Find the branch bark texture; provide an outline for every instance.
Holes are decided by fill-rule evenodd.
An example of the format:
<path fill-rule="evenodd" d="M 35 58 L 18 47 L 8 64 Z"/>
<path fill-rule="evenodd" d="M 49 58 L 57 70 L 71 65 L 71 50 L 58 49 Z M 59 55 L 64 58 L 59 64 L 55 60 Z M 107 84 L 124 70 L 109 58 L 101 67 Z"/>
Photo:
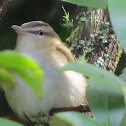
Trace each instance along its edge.
<path fill-rule="evenodd" d="M 108 70 L 114 73 L 115 70 L 117 66 L 119 59 L 121 55 L 122 51 L 112 27 L 109 17 L 109 13 L 104 10 L 100 9 L 95 9 L 84 7 L 77 7 L 77 8 L 74 20 L 74 26 L 72 30 L 71 34 L 67 40 L 70 46 L 70 48 L 74 55 L 79 61 L 84 62 L 88 62 L 90 63 Z"/>
<path fill-rule="evenodd" d="M 2 18 L 6 12 L 8 8 L 12 2 L 14 0 L 3 0 L 3 1 L 0 5 L 0 20 L 1 22 Z"/>

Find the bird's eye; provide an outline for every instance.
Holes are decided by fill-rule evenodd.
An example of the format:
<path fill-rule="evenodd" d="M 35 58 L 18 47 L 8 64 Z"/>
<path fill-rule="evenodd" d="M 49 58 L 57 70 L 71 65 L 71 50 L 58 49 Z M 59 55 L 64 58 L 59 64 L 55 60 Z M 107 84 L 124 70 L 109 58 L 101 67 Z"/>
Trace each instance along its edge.
<path fill-rule="evenodd" d="M 39 30 L 39 35 L 43 36 L 41 35 L 43 35 L 43 31 L 41 30 Z"/>

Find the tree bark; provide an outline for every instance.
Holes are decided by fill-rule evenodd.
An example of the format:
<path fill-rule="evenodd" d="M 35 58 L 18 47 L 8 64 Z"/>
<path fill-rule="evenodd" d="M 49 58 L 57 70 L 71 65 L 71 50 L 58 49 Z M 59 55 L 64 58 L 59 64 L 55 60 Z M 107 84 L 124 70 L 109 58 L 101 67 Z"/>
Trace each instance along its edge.
<path fill-rule="evenodd" d="M 2 4 L 1 2 L 0 5 L 0 20 L 1 22 L 2 18 L 6 12 L 13 0 L 3 0 Z"/>
<path fill-rule="evenodd" d="M 84 62 L 88 62 L 90 63 L 108 70 L 112 72 L 114 72 L 116 68 L 120 57 L 122 53 L 122 50 L 119 44 L 115 34 L 114 32 L 110 21 L 108 12 L 101 9 L 93 9 L 85 7 L 82 7 L 78 6 L 76 12 L 76 14 L 74 20 L 74 26 L 72 30 L 71 35 L 67 38 L 67 42 L 68 42 L 70 46 L 70 50 L 72 51 L 74 55 L 79 61 Z"/>

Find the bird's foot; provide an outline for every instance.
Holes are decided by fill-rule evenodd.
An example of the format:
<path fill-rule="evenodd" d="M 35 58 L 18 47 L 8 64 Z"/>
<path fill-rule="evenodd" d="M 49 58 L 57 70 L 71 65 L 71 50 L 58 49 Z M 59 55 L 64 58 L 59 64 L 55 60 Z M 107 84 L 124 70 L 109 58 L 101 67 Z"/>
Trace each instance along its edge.
<path fill-rule="evenodd" d="M 44 113 L 40 112 L 36 115 L 32 115 L 32 117 L 30 114 L 24 113 L 24 114 L 30 122 L 35 123 L 37 124 L 34 126 L 49 126 L 48 122 L 53 119 L 52 118 L 49 114 L 47 114 L 45 115 Z"/>
<path fill-rule="evenodd" d="M 49 126 L 49 124 L 47 123 L 42 122 L 38 122 L 35 126 Z"/>

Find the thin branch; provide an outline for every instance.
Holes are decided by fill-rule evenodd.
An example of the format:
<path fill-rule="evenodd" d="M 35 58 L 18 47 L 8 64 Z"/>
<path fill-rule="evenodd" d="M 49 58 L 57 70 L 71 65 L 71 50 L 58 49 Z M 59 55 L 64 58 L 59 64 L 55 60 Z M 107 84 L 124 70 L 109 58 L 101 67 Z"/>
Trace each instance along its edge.
<path fill-rule="evenodd" d="M 55 116 L 53 115 L 60 112 L 76 111 L 76 112 L 85 113 L 90 112 L 90 109 L 88 105 L 86 104 L 82 104 L 77 106 L 72 106 L 60 108 L 55 108 L 51 110 L 50 111 L 49 115 L 51 116 Z M 20 121 L 17 115 L 13 113 L 13 114 L 3 117 L 10 120 L 16 121 L 20 123 Z M 30 120 L 29 116 L 26 115 L 26 117 L 29 119 L 27 120 L 33 121 L 31 120 Z"/>
<path fill-rule="evenodd" d="M 3 1 L 0 5 L 0 21 L 6 12 L 8 8 L 12 2 L 14 0 L 3 0 Z"/>
<path fill-rule="evenodd" d="M 73 106 L 60 108 L 55 108 L 51 110 L 49 114 L 51 115 L 49 116 L 52 116 L 57 113 L 62 112 L 75 111 L 83 113 L 86 112 L 90 112 L 90 109 L 88 105 L 86 104 L 82 104 L 78 106 Z"/>

